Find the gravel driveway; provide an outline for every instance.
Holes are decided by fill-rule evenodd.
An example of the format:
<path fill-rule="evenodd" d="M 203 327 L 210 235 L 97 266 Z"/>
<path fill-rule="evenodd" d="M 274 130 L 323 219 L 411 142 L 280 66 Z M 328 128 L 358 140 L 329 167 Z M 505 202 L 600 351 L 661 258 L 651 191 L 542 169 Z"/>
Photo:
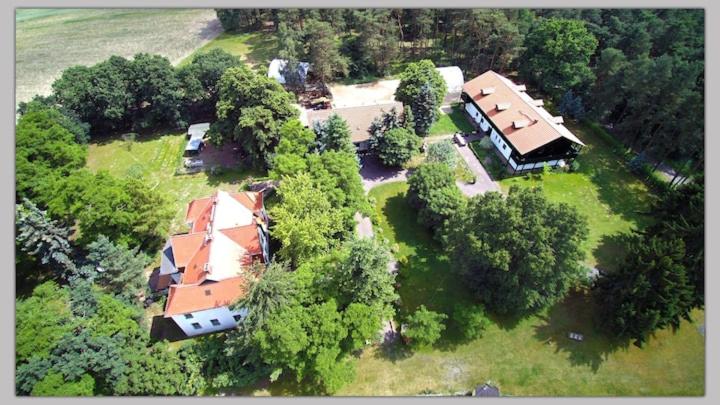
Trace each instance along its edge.
<path fill-rule="evenodd" d="M 476 178 L 476 182 L 473 185 L 458 181 L 457 184 L 460 189 L 466 196 L 470 197 L 490 191 L 502 192 L 499 186 L 495 181 L 494 182 L 468 145 L 461 147 L 456 144 L 453 144 L 461 156 L 465 161 L 470 170 Z M 480 139 L 480 136 L 474 134 L 466 138 L 468 143 L 474 140 Z"/>

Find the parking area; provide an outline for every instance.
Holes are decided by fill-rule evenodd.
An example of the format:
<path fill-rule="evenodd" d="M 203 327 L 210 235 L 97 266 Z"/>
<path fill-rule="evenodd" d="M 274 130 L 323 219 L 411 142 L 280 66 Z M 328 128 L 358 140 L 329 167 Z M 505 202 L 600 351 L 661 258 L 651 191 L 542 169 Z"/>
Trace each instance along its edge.
<path fill-rule="evenodd" d="M 333 108 L 338 108 L 391 103 L 395 101 L 394 97 L 395 91 L 399 84 L 399 80 L 380 80 L 375 82 L 350 85 L 333 84 L 329 86 L 332 97 L 332 104 Z"/>

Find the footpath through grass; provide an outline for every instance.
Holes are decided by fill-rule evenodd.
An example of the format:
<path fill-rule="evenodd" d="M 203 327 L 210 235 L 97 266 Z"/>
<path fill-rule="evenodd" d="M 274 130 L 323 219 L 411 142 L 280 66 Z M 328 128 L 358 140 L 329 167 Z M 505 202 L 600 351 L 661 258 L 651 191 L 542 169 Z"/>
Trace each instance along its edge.
<path fill-rule="evenodd" d="M 683 322 L 677 333 L 667 330 L 661 331 L 641 349 L 631 345 L 626 347 L 607 340 L 593 327 L 594 307 L 585 295 L 576 293 L 549 311 L 523 320 L 495 319 L 482 338 L 461 344 L 445 337 L 438 348 L 413 354 L 398 350 L 371 349 L 362 354 L 356 365 L 356 380 L 341 390 L 337 395 L 414 395 L 424 392 L 449 393 L 471 389 L 478 384 L 491 380 L 500 387 L 503 395 L 524 396 L 602 396 L 625 395 L 704 395 L 704 338 L 696 328 L 705 320 L 703 311 L 694 311 L 695 323 Z M 451 265 L 438 243 L 416 222 L 414 212 L 405 202 L 406 182 L 396 182 L 375 187 L 370 193 L 376 200 L 379 236 L 399 245 L 398 257 L 408 257 L 408 264 L 400 270 L 402 310 L 412 310 L 422 303 L 432 309 L 445 312 L 456 303 L 467 300 L 469 295 L 464 285 L 451 271 Z M 584 333 L 586 339 L 582 343 L 569 340 L 566 336 L 569 331 Z"/>

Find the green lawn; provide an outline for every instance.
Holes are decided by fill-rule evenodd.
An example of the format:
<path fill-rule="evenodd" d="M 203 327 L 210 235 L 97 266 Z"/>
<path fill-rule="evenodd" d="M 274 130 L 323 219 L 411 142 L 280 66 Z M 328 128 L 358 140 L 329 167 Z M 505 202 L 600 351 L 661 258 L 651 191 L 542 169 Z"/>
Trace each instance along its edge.
<path fill-rule="evenodd" d="M 188 63 L 192 60 L 193 55 L 213 49 L 221 49 L 229 53 L 237 56 L 245 62 L 254 66 L 267 66 L 271 60 L 277 57 L 278 48 L 277 39 L 273 33 L 263 31 L 259 32 L 237 34 L 231 33 L 223 33 L 197 50 L 192 54 L 179 63 L 181 66 Z"/>
<path fill-rule="evenodd" d="M 139 176 L 158 192 L 168 197 L 172 204 L 175 214 L 171 227 L 171 233 L 185 231 L 184 217 L 187 204 L 193 199 L 210 195 L 217 189 L 232 191 L 238 190 L 241 181 L 249 175 L 258 176 L 263 175 L 239 169 L 227 170 L 217 175 L 211 175 L 205 172 L 188 175 L 176 175 L 176 169 L 180 166 L 182 153 L 186 141 L 184 133 L 165 133 L 161 134 L 142 135 L 134 142 L 130 143 L 116 138 L 90 145 L 87 166 L 93 170 L 104 169 L 117 176 Z"/>
<path fill-rule="evenodd" d="M 586 145 L 578 158 L 580 168 L 576 173 L 552 172 L 540 180 L 535 176 L 522 176 L 505 179 L 499 182 L 505 192 L 513 185 L 528 186 L 542 185 L 544 192 L 551 201 L 565 202 L 577 208 L 589 220 L 590 232 L 586 246 L 588 254 L 587 263 L 592 266 L 597 265 L 604 268 L 611 268 L 615 266 L 618 258 L 622 256 L 622 243 L 620 235 L 648 224 L 651 218 L 644 214 L 648 210 L 652 197 L 646 185 L 626 168 L 622 159 L 612 151 L 612 147 L 586 127 L 568 123 L 568 128 L 576 134 Z"/>
<path fill-rule="evenodd" d="M 450 114 L 441 114 L 436 122 L 431 126 L 429 136 L 445 135 L 452 134 L 459 132 L 467 133 L 474 132 L 474 128 L 472 126 L 467 120 L 462 110 L 459 106 L 455 105 Z"/>
<path fill-rule="evenodd" d="M 428 390 L 440 393 L 450 393 L 470 389 L 479 383 L 491 380 L 498 384 L 504 395 L 525 396 L 700 395 L 704 394 L 704 339 L 696 327 L 704 321 L 703 311 L 694 312 L 695 323 L 684 322 L 676 334 L 668 330 L 661 331 L 643 348 L 619 346 L 603 337 L 593 328 L 593 306 L 584 295 L 575 292 L 564 302 L 542 314 L 521 320 L 497 319 L 481 338 L 470 342 L 454 342 L 452 336 L 444 338 L 438 348 L 413 354 L 399 350 L 387 351 L 373 349 L 361 354 L 356 366 L 356 380 L 341 390 L 338 395 L 413 395 Z M 408 264 L 401 268 L 399 277 L 403 311 L 424 304 L 433 310 L 446 311 L 455 303 L 468 300 L 468 293 L 463 284 L 451 271 L 450 263 L 430 234 L 416 222 L 412 210 L 405 202 L 406 183 L 398 182 L 378 186 L 369 193 L 376 198 L 376 211 L 379 218 L 378 235 L 400 245 L 397 257 L 408 257 Z M 570 330 L 585 334 L 585 341 L 580 343 L 565 338 Z"/>

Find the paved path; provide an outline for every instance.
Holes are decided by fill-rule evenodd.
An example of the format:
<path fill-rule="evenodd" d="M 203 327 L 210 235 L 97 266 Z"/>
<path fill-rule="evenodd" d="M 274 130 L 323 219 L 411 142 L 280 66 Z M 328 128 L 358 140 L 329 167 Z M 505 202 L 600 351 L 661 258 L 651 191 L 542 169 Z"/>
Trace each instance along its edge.
<path fill-rule="evenodd" d="M 468 166 L 471 172 L 475 175 L 476 181 L 473 185 L 458 181 L 457 183 L 459 188 L 466 196 L 470 197 L 490 191 L 495 191 L 500 192 L 501 190 L 499 186 L 490 176 L 472 151 L 469 146 L 465 146 L 461 147 L 455 144 L 455 147 Z M 468 145 L 471 140 L 481 139 L 478 135 L 473 134 L 466 138 Z"/>
<path fill-rule="evenodd" d="M 360 238 L 373 238 L 373 230 L 371 221 L 368 217 L 362 216 L 359 212 L 355 212 L 354 218 L 356 223 L 356 229 L 357 233 Z"/>
<path fill-rule="evenodd" d="M 406 181 L 408 172 L 406 169 L 385 168 L 378 158 L 371 155 L 367 155 L 362 158 L 362 166 L 360 173 L 365 191 L 367 192 L 378 185 L 390 182 L 401 181 Z"/>

